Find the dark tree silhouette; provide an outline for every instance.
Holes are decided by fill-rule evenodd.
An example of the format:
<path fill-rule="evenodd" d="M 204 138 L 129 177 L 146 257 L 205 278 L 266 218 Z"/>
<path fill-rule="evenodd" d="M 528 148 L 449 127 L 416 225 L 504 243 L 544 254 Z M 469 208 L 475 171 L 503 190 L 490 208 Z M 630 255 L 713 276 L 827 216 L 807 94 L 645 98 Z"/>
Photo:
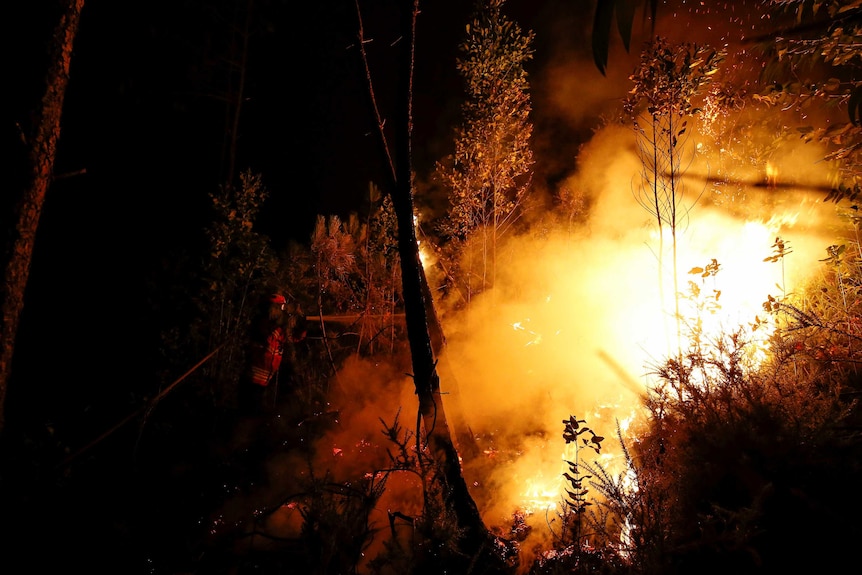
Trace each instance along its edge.
<path fill-rule="evenodd" d="M 496 567 L 501 571 L 506 569 L 505 558 L 497 551 L 502 547 L 484 523 L 467 486 L 440 393 L 440 382 L 429 325 L 433 319 L 433 302 L 428 299 L 426 281 L 420 257 L 414 220 L 412 164 L 413 124 L 412 107 L 416 18 L 419 12 L 419 0 L 401 0 L 400 25 L 403 39 L 399 44 L 398 70 L 398 106 L 394 116 L 394 141 L 391 153 L 378 115 L 383 152 L 392 169 L 392 179 L 389 183 L 398 227 L 398 245 L 401 267 L 407 331 L 412 363 L 415 391 L 419 400 L 419 413 L 424 429 L 423 437 L 439 471 L 434 478 L 439 481 L 446 508 L 455 517 L 460 533 L 457 549 L 469 560 Z M 373 105 L 374 94 L 369 71 L 366 65 L 366 74 Z M 364 42 L 360 15 L 359 45 Z"/>
<path fill-rule="evenodd" d="M 597 0 L 592 31 L 592 51 L 595 65 L 604 76 L 607 68 L 610 40 L 615 14 L 616 16 L 617 29 L 626 51 L 630 48 L 631 35 L 636 9 L 637 0 Z M 652 24 L 655 20 L 659 0 L 643 0 L 645 19 L 648 9 Z"/>
<path fill-rule="evenodd" d="M 16 223 L 12 233 L 10 252 L 4 268 L 0 318 L 0 435 L 5 429 L 5 401 L 20 320 L 24 305 L 24 296 L 29 278 L 33 249 L 47 191 L 52 181 L 57 144 L 60 137 L 62 112 L 66 89 L 68 83 L 73 44 L 77 33 L 84 0 L 65 0 L 61 18 L 52 37 L 50 65 L 47 75 L 45 92 L 39 110 L 34 134 L 29 142 L 28 175 L 22 195 L 16 207 Z"/>

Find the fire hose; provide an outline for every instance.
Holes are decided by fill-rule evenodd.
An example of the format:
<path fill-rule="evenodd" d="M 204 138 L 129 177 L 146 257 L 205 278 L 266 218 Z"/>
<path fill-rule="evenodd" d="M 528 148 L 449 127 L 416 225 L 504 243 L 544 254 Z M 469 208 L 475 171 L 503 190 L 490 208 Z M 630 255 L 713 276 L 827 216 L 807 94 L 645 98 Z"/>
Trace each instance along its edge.
<path fill-rule="evenodd" d="M 105 432 L 82 448 L 67 457 L 55 467 L 55 471 L 67 466 L 73 461 L 143 413 L 155 408 L 159 401 L 169 393 L 178 385 L 210 359 L 229 342 L 225 341 L 214 349 L 147 403 L 128 415 L 123 419 Z M 343 315 L 341 316 L 306 316 L 307 320 L 317 319 L 315 320 L 342 322 L 354 321 L 360 317 L 359 315 Z M 394 317 L 400 317 L 405 314 L 393 314 Z"/>
<path fill-rule="evenodd" d="M 164 397 L 178 385 L 210 359 L 228 343 L 223 342 L 183 374 L 164 389 L 152 399 L 144 405 L 131 413 L 118 423 L 94 440 L 66 458 L 55 468 L 56 471 L 65 467 L 78 457 L 108 437 L 141 414 L 154 408 L 163 397 Z"/>

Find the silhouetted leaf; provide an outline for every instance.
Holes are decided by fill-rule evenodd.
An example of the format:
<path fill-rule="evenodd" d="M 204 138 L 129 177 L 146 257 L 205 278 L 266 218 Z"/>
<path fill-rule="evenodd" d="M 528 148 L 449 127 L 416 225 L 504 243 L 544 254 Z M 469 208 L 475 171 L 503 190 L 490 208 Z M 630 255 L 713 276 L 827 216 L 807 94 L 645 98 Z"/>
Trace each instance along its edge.
<path fill-rule="evenodd" d="M 851 93 L 848 102 L 848 113 L 850 122 L 854 125 L 858 125 L 862 124 L 862 85 L 858 85 Z"/>
<path fill-rule="evenodd" d="M 636 0 L 616 0 L 617 27 L 625 49 L 627 53 L 630 48 L 631 37 L 633 21 L 634 17 Z"/>
<path fill-rule="evenodd" d="M 610 32 L 611 25 L 614 9 L 614 2 L 599 0 L 597 3 L 592 34 L 592 49 L 595 64 L 602 75 L 605 75 L 608 59 Z"/>

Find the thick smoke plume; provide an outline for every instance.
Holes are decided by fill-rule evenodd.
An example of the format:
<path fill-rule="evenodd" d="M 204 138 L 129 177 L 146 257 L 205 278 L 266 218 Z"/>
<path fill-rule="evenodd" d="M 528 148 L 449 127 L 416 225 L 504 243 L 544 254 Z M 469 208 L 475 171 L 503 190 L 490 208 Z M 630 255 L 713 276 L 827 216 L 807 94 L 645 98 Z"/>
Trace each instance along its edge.
<path fill-rule="evenodd" d="M 549 542 L 564 491 L 564 459 L 573 457 L 562 438 L 563 420 L 575 415 L 605 438 L 603 463 L 610 465 L 619 452 L 615 432 L 639 413 L 641 397 L 651 382 L 651 369 L 679 348 L 667 292 L 673 289 L 668 252 L 670 241 L 658 242 L 656 220 L 635 198 L 641 191 L 643 165 L 637 155 L 635 134 L 631 127 L 612 124 L 598 130 L 570 161 L 556 186 L 580 197 L 586 213 L 574 219 L 563 213 L 531 214 L 531 230 L 500 240 L 493 287 L 473 298 L 466 310 L 455 312 L 439 301 L 448 343 L 440 363 L 446 366 L 441 383 L 446 413 L 461 412 L 468 432 L 480 450 L 464 460 L 464 472 L 487 524 L 504 530 L 516 512 L 526 513 L 533 530 L 530 542 Z M 745 162 L 711 139 L 706 128 L 688 135 L 694 154 L 686 169 L 677 240 L 680 293 L 685 297 L 693 286 L 719 304 L 705 324 L 716 333 L 747 325 L 764 314 L 762 303 L 770 296 L 787 297 L 821 269 L 827 246 L 843 243 L 847 227 L 835 205 L 822 202 L 833 175 L 820 159 L 825 152 L 814 144 L 786 143 L 763 165 Z M 330 469 L 341 479 L 387 465 L 380 418 L 390 422 L 397 412 L 408 430 L 415 424 L 416 402 L 405 364 L 394 369 L 356 360 L 340 372 L 338 382 L 343 408 L 337 428 L 318 443 L 316 464 Z M 552 105 L 562 124 L 581 129 L 587 120 L 583 109 L 617 101 L 623 94 L 623 76 L 614 71 L 605 94 L 583 78 L 600 79 L 591 62 L 583 55 L 556 57 L 536 81 L 537 98 Z M 417 486 L 399 478 L 387 494 L 384 508 L 419 513 Z M 682 313 L 689 320 L 697 313 L 697 300 L 683 298 Z M 688 272 L 714 263 L 720 267 L 714 277 Z M 779 239 L 793 251 L 771 263 Z M 539 141 L 539 153 L 554 148 L 549 141 Z M 750 133 L 746 144 L 757 147 L 758 136 Z M 680 33 L 697 32 L 687 26 L 674 28 Z M 631 53 L 621 65 L 628 67 L 635 59 Z M 736 119 L 754 124 L 741 113 Z"/>

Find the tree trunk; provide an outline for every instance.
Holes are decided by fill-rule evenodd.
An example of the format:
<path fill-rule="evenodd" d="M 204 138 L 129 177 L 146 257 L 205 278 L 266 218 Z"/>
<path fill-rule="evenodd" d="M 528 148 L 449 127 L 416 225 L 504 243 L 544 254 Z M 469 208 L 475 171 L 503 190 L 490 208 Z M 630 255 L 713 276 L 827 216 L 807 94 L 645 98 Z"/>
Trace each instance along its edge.
<path fill-rule="evenodd" d="M 0 436 L 5 428 L 5 401 L 19 323 L 24 304 L 24 296 L 29 277 L 34 242 L 47 190 L 52 180 L 57 143 L 60 137 L 62 112 L 66 88 L 68 83 L 73 44 L 76 36 L 84 0 L 66 0 L 62 16 L 54 33 L 51 46 L 51 61 L 46 80 L 46 90 L 41 103 L 36 131 L 30 143 L 29 172 L 26 186 L 16 209 L 16 224 L 12 237 L 10 254 L 4 270 L 4 278 L 0 316 L 0 410 Z"/>
<path fill-rule="evenodd" d="M 465 457 L 473 457 L 478 451 L 476 442 L 467 424 L 461 404 L 457 381 L 448 365 L 444 351 L 446 343 L 443 329 L 433 303 L 433 296 L 420 260 L 418 270 L 425 311 L 426 330 L 430 336 L 432 357 L 437 356 L 447 374 L 448 382 L 454 407 L 455 432 Z M 394 205 L 397 193 L 392 191 L 398 186 L 399 177 L 384 129 L 384 122 L 377 106 L 375 93 L 364 45 L 365 41 L 364 30 L 359 2 L 355 0 L 359 27 L 359 49 L 363 62 L 372 112 L 376 119 L 379 131 L 382 156 L 386 159 L 391 179 L 388 186 L 383 186 L 393 198 Z M 412 142 L 412 127 L 406 146 L 407 165 L 406 176 L 412 176 L 412 162 L 410 158 Z M 412 213 L 412 185 L 405 192 L 410 203 L 409 207 L 404 209 L 404 217 Z M 403 71 L 408 79 L 412 74 L 412 57 L 406 65 L 410 70 Z M 413 114 L 409 108 L 412 97 L 412 92 L 407 97 L 407 108 L 403 114 Z M 412 242 L 416 242 L 415 231 L 411 218 Z M 397 135 L 408 132 L 405 126 Z M 412 22 L 404 24 L 409 28 L 412 32 Z M 407 89 L 412 91 L 412 86 L 408 82 Z M 418 258 L 418 243 L 415 250 Z M 412 55 L 412 42 L 409 51 Z M 405 11 L 409 7 L 405 3 Z M 409 9 L 419 9 L 415 6 Z"/>
<path fill-rule="evenodd" d="M 481 560 L 487 567 L 486 561 L 497 559 L 495 539 L 485 525 L 464 479 L 458 453 L 453 441 L 440 394 L 440 386 L 429 328 L 428 308 L 433 308 L 433 302 L 426 301 L 427 293 L 424 272 L 420 258 L 414 220 L 412 164 L 412 134 L 413 130 L 412 107 L 415 28 L 419 0 L 403 0 L 402 5 L 402 29 L 404 41 L 401 47 L 399 74 L 399 107 L 395 115 L 395 179 L 392 198 L 398 225 L 398 243 L 401 266 L 407 330 L 411 354 L 415 388 L 419 401 L 419 410 L 430 452 L 439 469 L 446 506 L 454 515 L 463 535 L 459 542 L 460 551 L 468 557 Z"/>
<path fill-rule="evenodd" d="M 229 41 L 230 50 L 229 55 L 230 59 L 227 64 L 228 79 L 226 111 L 227 115 L 225 132 L 227 136 L 225 158 L 227 162 L 227 168 L 224 178 L 228 186 L 235 186 L 237 153 L 241 114 L 245 97 L 245 86 L 248 69 L 249 43 L 251 32 L 251 24 L 254 7 L 254 0 L 247 0 L 242 26 L 230 26 L 230 33 L 239 37 L 240 48 L 237 48 L 234 40 Z M 238 75 L 236 88 L 232 87 L 234 73 Z M 235 19 L 242 15 L 234 15 Z"/>

